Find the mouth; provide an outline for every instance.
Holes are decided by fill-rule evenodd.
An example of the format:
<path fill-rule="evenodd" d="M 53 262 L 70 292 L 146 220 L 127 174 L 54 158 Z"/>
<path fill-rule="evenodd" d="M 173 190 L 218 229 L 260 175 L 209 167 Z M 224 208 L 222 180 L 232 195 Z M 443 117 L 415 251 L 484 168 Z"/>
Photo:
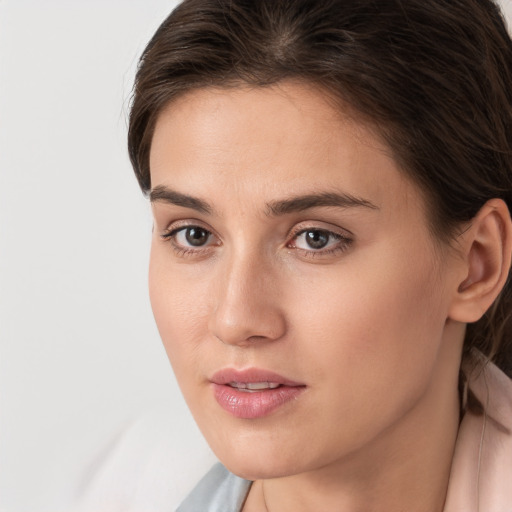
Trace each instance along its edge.
<path fill-rule="evenodd" d="M 281 386 L 281 384 L 272 382 L 254 382 L 256 383 L 248 382 L 231 382 L 227 385 L 239 391 L 244 392 L 256 392 L 265 390 L 270 389 L 276 389 Z"/>
<path fill-rule="evenodd" d="M 306 388 L 305 384 L 293 381 L 278 374 L 264 370 L 257 369 L 237 370 L 228 368 L 215 373 L 210 380 L 212 384 L 214 397 L 221 408 L 237 418 L 248 419 L 255 419 L 265 417 L 298 398 Z"/>

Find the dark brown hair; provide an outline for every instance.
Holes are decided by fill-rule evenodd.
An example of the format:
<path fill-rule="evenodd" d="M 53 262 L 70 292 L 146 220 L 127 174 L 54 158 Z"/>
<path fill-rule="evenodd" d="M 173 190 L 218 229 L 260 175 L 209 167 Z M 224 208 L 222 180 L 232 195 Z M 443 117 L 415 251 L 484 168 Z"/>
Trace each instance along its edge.
<path fill-rule="evenodd" d="M 230 87 L 242 84 L 265 87 L 289 78 L 316 85 L 348 105 L 365 119 L 371 121 L 388 143 L 403 171 L 419 185 L 426 199 L 434 232 L 440 239 L 449 240 L 460 225 L 471 220 L 487 200 L 501 197 L 512 211 L 512 44 L 498 6 L 492 0 L 184 0 L 158 29 L 142 55 L 135 83 L 129 125 L 129 155 L 142 191 L 151 189 L 149 155 L 155 122 L 163 107 L 184 92 L 203 87 Z M 464 350 L 466 355 L 475 346 L 512 376 L 512 286 L 509 280 L 497 301 L 479 322 L 468 326 Z"/>

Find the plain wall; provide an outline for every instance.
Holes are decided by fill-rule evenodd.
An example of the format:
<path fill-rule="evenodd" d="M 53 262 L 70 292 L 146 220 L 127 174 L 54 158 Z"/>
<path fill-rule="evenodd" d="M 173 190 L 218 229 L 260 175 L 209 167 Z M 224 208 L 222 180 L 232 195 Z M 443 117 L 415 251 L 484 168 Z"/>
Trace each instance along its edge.
<path fill-rule="evenodd" d="M 209 459 L 208 452 L 184 405 L 154 325 L 148 298 L 146 280 L 151 223 L 148 206 L 133 177 L 125 149 L 127 104 L 138 56 L 154 30 L 177 2 L 161 0 L 0 0 L 0 512 L 36 512 L 66 510 L 75 489 L 82 484 L 84 467 L 129 423 L 163 409 L 171 416 L 172 435 L 185 447 L 173 463 L 183 476 L 176 478 L 173 500 L 178 500 Z M 512 6 L 509 0 L 504 4 L 511 20 Z"/>
<path fill-rule="evenodd" d="M 199 435 L 184 406 L 152 318 L 147 291 L 147 265 L 151 226 L 150 212 L 133 175 L 126 153 L 126 114 L 137 59 L 155 29 L 177 2 L 161 0 L 144 1 L 126 0 L 0 0 L 0 511 L 5 512 L 64 511 L 85 466 L 126 425 L 151 411 L 166 407 L 187 419 L 179 424 L 176 436 L 195 446 Z"/>

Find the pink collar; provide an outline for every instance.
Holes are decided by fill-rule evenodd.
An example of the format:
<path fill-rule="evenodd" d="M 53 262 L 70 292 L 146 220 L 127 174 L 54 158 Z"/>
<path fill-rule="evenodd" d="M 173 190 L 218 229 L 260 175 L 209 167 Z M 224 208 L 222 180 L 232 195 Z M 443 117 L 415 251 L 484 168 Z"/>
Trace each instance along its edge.
<path fill-rule="evenodd" d="M 476 371 L 470 380 L 469 387 L 485 407 L 485 414 L 478 416 L 468 411 L 462 419 L 456 444 L 446 502 L 444 512 L 512 512 L 512 380 L 493 364 L 487 364 L 482 371 Z"/>

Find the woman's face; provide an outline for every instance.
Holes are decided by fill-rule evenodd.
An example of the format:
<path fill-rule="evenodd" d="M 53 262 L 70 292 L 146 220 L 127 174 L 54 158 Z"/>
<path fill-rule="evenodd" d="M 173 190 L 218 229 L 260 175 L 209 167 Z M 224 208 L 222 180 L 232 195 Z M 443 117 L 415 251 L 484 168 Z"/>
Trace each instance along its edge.
<path fill-rule="evenodd" d="M 387 147 L 365 125 L 336 111 L 317 90 L 291 82 L 269 88 L 208 89 L 193 91 L 172 103 L 158 118 L 150 156 L 154 224 L 150 269 L 150 294 L 157 325 L 183 394 L 202 432 L 221 461 L 237 474 L 253 479 L 292 474 L 342 462 L 398 435 L 402 440 L 422 424 L 457 373 L 461 339 L 450 340 L 449 307 L 455 282 L 451 272 L 455 259 L 450 251 L 435 249 L 418 189 L 400 172 Z"/>

